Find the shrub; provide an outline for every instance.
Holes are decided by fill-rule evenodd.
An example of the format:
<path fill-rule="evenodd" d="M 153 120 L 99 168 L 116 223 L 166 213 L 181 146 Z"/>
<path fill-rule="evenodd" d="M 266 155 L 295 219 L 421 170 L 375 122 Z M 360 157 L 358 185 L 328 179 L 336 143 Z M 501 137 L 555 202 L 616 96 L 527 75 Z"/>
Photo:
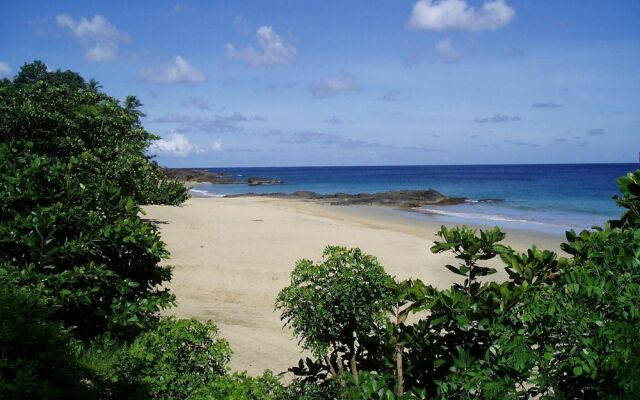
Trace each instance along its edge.
<path fill-rule="evenodd" d="M 225 374 L 231 351 L 227 342 L 218 337 L 218 330 L 213 322 L 202 323 L 194 320 L 177 320 L 168 318 L 161 321 L 157 328 L 141 334 L 124 352 L 119 362 L 116 374 L 117 380 L 147 387 L 149 398 L 158 399 L 185 399 L 204 385 L 213 382 L 216 378 Z"/>
<path fill-rule="evenodd" d="M 33 143 L 33 152 L 65 162 L 86 152 L 96 158 L 96 179 L 113 181 L 121 188 L 124 194 L 133 197 L 135 201 L 144 204 L 180 204 L 188 197 L 186 187 L 177 181 L 165 179 L 163 171 L 146 153 L 149 146 L 158 137 L 143 129 L 140 119 L 143 115 L 139 110 L 141 104 L 134 96 L 129 96 L 122 103 L 99 90 L 99 86 L 94 80 L 88 83 L 77 73 L 70 71 L 48 71 L 44 63 L 37 61 L 22 66 L 21 70 L 12 82 L 5 81 L 0 88 L 0 143 L 9 143 L 17 141 L 28 141 Z"/>
<path fill-rule="evenodd" d="M 291 284 L 280 292 L 276 301 L 276 307 L 282 310 L 282 319 L 293 328 L 294 333 L 300 336 L 304 348 L 311 350 L 314 355 L 323 361 L 335 379 L 345 367 L 350 369 L 356 382 L 358 378 L 358 361 L 365 355 L 361 345 L 373 335 L 378 335 L 385 325 L 387 312 L 393 301 L 393 280 L 374 257 L 364 254 L 358 249 L 349 249 L 331 246 L 324 249 L 322 263 L 316 264 L 309 260 L 298 261 L 291 275 Z"/>
<path fill-rule="evenodd" d="M 94 158 L 85 153 L 66 162 L 54 161 L 46 157 L 32 154 L 30 146 L 0 144 L 0 260 L 10 263 L 1 267 L 15 275 L 17 284 L 41 292 L 45 301 L 54 309 L 53 316 L 74 329 L 74 334 L 86 338 L 107 332 L 123 337 L 130 336 L 140 329 L 153 325 L 159 310 L 173 304 L 173 296 L 159 286 L 170 279 L 170 269 L 157 264 L 168 255 L 155 227 L 140 218 L 141 209 L 131 198 L 123 195 L 121 189 L 111 182 L 94 182 L 90 178 L 95 172 Z"/>
<path fill-rule="evenodd" d="M 283 318 L 317 356 L 334 342 L 344 343 L 350 336 L 339 328 L 354 315 L 377 315 L 375 326 L 383 324 L 386 314 L 396 319 L 386 321 L 387 334 L 369 334 L 368 338 L 381 341 L 377 346 L 366 345 L 368 359 L 377 358 L 361 376 L 342 380 L 341 395 L 347 398 L 373 399 L 378 398 L 499 399 L 631 399 L 640 398 L 640 304 L 640 170 L 618 180 L 622 194 L 614 199 L 625 209 L 621 219 L 577 234 L 570 230 L 562 248 L 570 257 L 559 257 L 553 252 L 532 247 L 523 254 L 499 243 L 506 237 L 498 228 L 482 231 L 462 227 L 450 229 L 442 227 L 432 248 L 434 252 L 452 251 L 459 264 L 445 266 L 452 272 L 465 277 L 464 283 L 440 291 L 417 280 L 386 284 L 393 292 L 392 298 L 359 310 L 353 294 L 359 274 L 343 280 L 340 269 L 300 261 L 292 275 L 292 284 L 279 295 L 278 306 L 284 309 Z M 483 263 L 498 256 L 502 260 L 509 277 L 505 282 L 489 282 L 478 279 L 496 272 Z M 315 361 L 309 360 L 293 370 L 322 379 L 324 372 Z M 407 314 L 420 312 L 422 316 L 415 324 L 406 324 Z M 337 261 L 350 258 L 339 251 Z M 385 273 L 376 265 L 377 276 Z M 360 299 L 369 299 L 365 290 Z M 402 385 L 411 388 L 407 394 Z M 374 353 L 369 349 L 384 349 Z M 315 382 L 311 376 L 305 382 Z"/>
<path fill-rule="evenodd" d="M 48 312 L 42 301 L 36 293 L 19 287 L 5 274 L 0 274 L 0 398 L 7 400 L 18 399 L 72 399 L 87 398 L 89 391 L 81 382 L 83 374 L 74 357 L 74 348 L 70 341 L 70 336 L 60 323 L 50 322 Z"/>
<path fill-rule="evenodd" d="M 251 377 L 243 373 L 236 373 L 229 375 L 220 376 L 202 386 L 187 398 L 190 400 L 278 400 L 294 399 L 288 395 L 288 391 L 270 371 L 265 371 L 261 376 L 255 377 Z"/>

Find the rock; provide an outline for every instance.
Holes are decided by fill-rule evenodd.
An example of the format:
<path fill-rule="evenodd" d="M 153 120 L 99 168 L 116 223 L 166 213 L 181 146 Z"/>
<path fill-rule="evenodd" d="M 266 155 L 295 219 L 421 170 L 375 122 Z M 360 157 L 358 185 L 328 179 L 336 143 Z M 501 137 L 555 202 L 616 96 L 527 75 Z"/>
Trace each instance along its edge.
<path fill-rule="evenodd" d="M 261 185 L 273 185 L 282 184 L 285 182 L 284 181 L 276 179 L 272 179 L 255 177 L 248 177 L 246 181 L 248 185 L 252 186 Z"/>
<path fill-rule="evenodd" d="M 231 174 L 223 172 L 213 172 L 203 169 L 172 168 L 164 168 L 165 175 L 169 178 L 176 179 L 181 181 L 195 183 L 204 183 L 202 182 L 217 184 L 231 184 L 238 183 Z"/>
<path fill-rule="evenodd" d="M 165 175 L 169 178 L 176 179 L 184 182 L 193 183 L 229 184 L 247 184 L 252 186 L 259 185 L 270 185 L 283 184 L 283 180 L 255 177 L 250 177 L 245 180 L 238 180 L 237 177 L 242 177 L 242 175 L 234 175 L 224 172 L 214 172 L 203 169 L 175 168 L 164 168 Z"/>
<path fill-rule="evenodd" d="M 375 193 L 366 193 L 352 194 L 340 193 L 325 195 L 307 191 L 300 191 L 292 193 L 263 193 L 257 194 L 253 193 L 233 195 L 226 197 L 236 197 L 257 196 L 311 200 L 334 205 L 355 205 L 360 204 L 383 205 L 393 206 L 407 208 L 412 208 L 419 207 L 423 205 L 444 205 L 459 204 L 464 202 L 465 198 L 448 197 L 432 189 L 426 190 L 412 190 L 390 191 Z"/>

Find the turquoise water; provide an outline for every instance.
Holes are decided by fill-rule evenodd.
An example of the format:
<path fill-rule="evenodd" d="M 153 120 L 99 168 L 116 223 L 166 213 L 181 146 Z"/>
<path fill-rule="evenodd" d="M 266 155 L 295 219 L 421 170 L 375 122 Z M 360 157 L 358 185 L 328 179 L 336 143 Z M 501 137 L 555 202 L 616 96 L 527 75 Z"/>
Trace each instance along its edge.
<path fill-rule="evenodd" d="M 569 228 L 581 229 L 603 224 L 606 220 L 618 217 L 620 210 L 611 198 L 619 192 L 615 182 L 618 177 L 639 168 L 637 164 L 563 164 L 557 165 L 398 166 L 334 167 L 243 168 L 209 169 L 218 172 L 224 171 L 241 178 L 253 176 L 285 180 L 285 184 L 273 186 L 221 185 L 201 184 L 194 188 L 199 194 L 214 196 L 243 193 L 291 192 L 305 190 L 326 194 L 339 192 L 352 193 L 370 193 L 391 190 L 432 188 L 446 195 L 469 198 L 468 203 L 452 206 L 428 206 L 419 210 L 423 217 L 444 222 L 492 225 L 559 233 Z M 490 202 L 476 202 L 482 199 L 495 199 Z"/>

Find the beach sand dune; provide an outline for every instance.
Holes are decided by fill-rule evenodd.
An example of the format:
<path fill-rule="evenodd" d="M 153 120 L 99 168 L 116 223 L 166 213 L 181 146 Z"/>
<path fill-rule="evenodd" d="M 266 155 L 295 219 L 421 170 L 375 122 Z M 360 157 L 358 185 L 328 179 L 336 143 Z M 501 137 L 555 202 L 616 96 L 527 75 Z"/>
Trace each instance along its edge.
<path fill-rule="evenodd" d="M 279 373 L 296 364 L 304 354 L 289 330 L 282 327 L 278 312 L 274 310 L 274 301 L 278 292 L 289 283 L 289 275 L 297 259 L 305 258 L 319 260 L 325 245 L 359 247 L 378 258 L 388 272 L 400 279 L 417 278 L 442 289 L 453 283 L 456 277 L 442 266 L 453 261 L 449 254 L 432 254 L 429 250 L 440 224 L 405 216 L 381 207 L 357 206 L 332 206 L 300 201 L 262 198 L 192 198 L 181 207 L 159 206 L 145 206 L 146 218 L 156 221 L 171 254 L 167 264 L 173 266 L 173 278 L 169 286 L 176 297 L 179 305 L 166 313 L 180 317 L 216 321 L 223 336 L 229 341 L 233 351 L 231 366 L 232 370 L 246 370 L 251 374 L 258 374 L 267 368 Z M 523 251 L 534 242 L 540 247 L 557 250 L 562 238 L 539 236 L 517 232 L 509 235 L 507 243 Z"/>

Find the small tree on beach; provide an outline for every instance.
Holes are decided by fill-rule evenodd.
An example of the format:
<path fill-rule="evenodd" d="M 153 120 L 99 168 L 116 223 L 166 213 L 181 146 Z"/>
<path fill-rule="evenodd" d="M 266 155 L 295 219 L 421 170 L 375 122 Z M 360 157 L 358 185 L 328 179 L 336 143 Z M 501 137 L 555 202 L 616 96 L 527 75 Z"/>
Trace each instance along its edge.
<path fill-rule="evenodd" d="M 348 249 L 343 247 L 329 246 L 324 250 L 322 261 L 317 264 L 305 259 L 298 261 L 292 273 L 290 285 L 282 290 L 277 297 L 276 307 L 282 311 L 282 318 L 300 338 L 302 345 L 325 363 L 333 378 L 338 378 L 344 370 L 349 369 L 355 382 L 359 381 L 358 363 L 364 355 L 361 344 L 377 334 L 385 327 L 389 311 L 393 302 L 393 280 L 384 270 L 375 257 L 365 254 L 359 249 Z"/>

